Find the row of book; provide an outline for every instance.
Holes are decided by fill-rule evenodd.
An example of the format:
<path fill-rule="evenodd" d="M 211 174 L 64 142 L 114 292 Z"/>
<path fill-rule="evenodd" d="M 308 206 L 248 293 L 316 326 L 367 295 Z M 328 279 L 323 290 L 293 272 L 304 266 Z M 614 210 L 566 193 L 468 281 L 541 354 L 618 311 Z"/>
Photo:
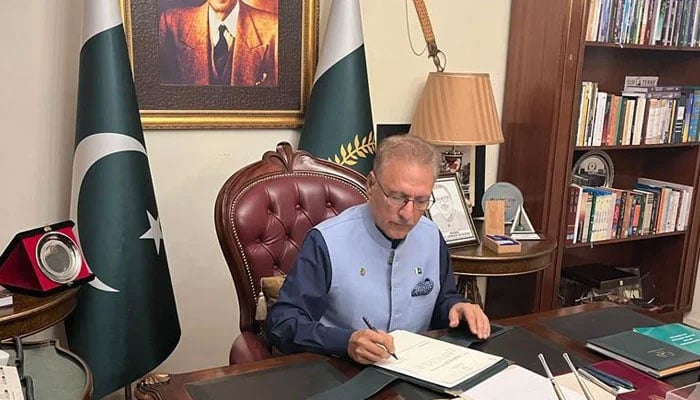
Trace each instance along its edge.
<path fill-rule="evenodd" d="M 687 227 L 693 191 L 693 187 L 664 181 L 645 178 L 639 178 L 634 188 L 630 190 L 611 188 L 582 186 L 571 183 L 568 194 L 566 242 L 570 244 L 584 243 L 679 231 L 684 231 Z"/>
<path fill-rule="evenodd" d="M 681 143 L 698 141 L 698 132 L 700 121 L 700 86 L 671 86 L 627 87 L 618 95 L 599 90 L 597 82 L 583 81 L 581 87 L 578 123 L 576 133 L 576 146 L 604 146 Z"/>
<path fill-rule="evenodd" d="M 700 46 L 700 1 L 696 0 L 591 0 L 589 4 L 589 14 L 586 29 L 586 41 L 592 41 L 642 45 L 687 46 L 692 47 Z"/>

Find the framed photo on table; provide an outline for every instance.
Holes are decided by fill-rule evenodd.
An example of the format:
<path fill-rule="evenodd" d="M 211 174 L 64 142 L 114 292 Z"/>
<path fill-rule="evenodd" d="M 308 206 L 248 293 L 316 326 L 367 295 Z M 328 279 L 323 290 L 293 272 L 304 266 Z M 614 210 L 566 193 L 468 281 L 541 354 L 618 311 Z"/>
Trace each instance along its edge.
<path fill-rule="evenodd" d="M 445 174 L 439 176 L 436 180 L 433 189 L 433 195 L 435 203 L 427 210 L 428 215 L 431 220 L 436 223 L 449 247 L 456 247 L 473 244 L 479 244 L 479 238 L 477 233 L 466 201 L 464 197 L 461 185 L 456 174 Z"/>
<path fill-rule="evenodd" d="M 220 25 L 232 28 L 222 31 L 208 25 L 212 15 L 216 15 L 207 0 L 122 0 L 125 31 L 129 48 L 142 123 L 145 129 L 266 128 L 292 128 L 301 126 L 316 63 L 319 9 L 318 0 L 251 0 L 239 1 L 235 8 L 239 17 Z"/>

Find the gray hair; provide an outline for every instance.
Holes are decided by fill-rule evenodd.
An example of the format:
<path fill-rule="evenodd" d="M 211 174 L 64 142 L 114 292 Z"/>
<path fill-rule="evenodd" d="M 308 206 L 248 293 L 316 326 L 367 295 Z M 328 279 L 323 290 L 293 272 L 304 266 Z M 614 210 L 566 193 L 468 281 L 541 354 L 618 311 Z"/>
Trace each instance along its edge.
<path fill-rule="evenodd" d="M 439 154 L 432 145 L 423 139 L 414 135 L 405 134 L 391 136 L 384 139 L 380 142 L 373 166 L 375 174 L 379 173 L 384 165 L 391 160 L 398 160 L 410 162 L 412 164 L 424 166 L 431 168 L 435 179 L 438 175 L 440 170 L 440 162 L 441 158 Z"/>

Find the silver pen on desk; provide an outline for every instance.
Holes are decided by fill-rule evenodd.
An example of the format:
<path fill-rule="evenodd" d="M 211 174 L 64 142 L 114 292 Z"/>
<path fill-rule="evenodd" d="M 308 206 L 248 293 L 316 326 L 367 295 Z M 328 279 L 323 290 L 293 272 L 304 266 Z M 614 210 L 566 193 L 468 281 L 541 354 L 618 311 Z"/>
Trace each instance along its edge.
<path fill-rule="evenodd" d="M 554 390 L 556 395 L 559 400 L 567 400 L 562 391 L 560 387 L 554 378 L 548 365 L 542 353 L 539 353 L 538 357 L 543 367 L 548 378 L 552 384 Z"/>
<path fill-rule="evenodd" d="M 583 369 L 579 368 L 578 372 L 581 376 L 598 386 L 602 389 L 611 394 L 615 396 L 618 394 L 616 389 L 607 385 Z"/>
<path fill-rule="evenodd" d="M 571 360 L 567 352 L 562 354 L 562 355 L 577 381 L 583 392 L 587 400 L 595 400 L 590 390 L 585 383 L 581 378 Z"/>

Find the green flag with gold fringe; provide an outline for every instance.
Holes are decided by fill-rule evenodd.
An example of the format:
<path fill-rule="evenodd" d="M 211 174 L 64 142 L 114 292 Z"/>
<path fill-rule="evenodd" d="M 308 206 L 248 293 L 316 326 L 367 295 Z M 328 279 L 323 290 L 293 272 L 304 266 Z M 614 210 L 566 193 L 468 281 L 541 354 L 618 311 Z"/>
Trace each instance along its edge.
<path fill-rule="evenodd" d="M 354 169 L 366 175 L 371 169 L 376 147 L 372 118 L 359 4 L 358 0 L 334 0 L 331 6 L 325 38 L 320 53 L 315 80 L 312 90 L 298 149 L 307 150 L 314 155 Z"/>

